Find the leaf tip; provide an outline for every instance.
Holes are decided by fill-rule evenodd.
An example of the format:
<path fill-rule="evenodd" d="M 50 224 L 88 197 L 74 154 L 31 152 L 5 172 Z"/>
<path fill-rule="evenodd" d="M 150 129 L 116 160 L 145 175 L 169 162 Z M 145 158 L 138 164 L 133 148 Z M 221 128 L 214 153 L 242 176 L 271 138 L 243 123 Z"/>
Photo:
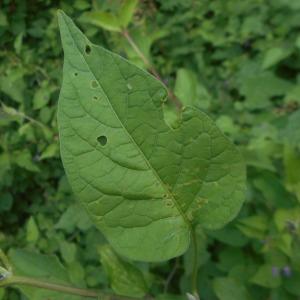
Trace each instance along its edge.
<path fill-rule="evenodd" d="M 66 18 L 68 18 L 66 14 L 65 14 L 63 10 L 59 9 L 58 8 L 57 13 L 58 22 L 59 26 L 61 32 L 63 26 L 66 25 Z"/>

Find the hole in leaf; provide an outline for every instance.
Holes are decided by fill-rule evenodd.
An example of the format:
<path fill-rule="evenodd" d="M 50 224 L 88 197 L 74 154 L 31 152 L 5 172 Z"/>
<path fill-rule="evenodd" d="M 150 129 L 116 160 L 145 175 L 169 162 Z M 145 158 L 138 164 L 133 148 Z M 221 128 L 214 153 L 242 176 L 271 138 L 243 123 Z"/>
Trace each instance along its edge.
<path fill-rule="evenodd" d="M 93 100 L 98 100 L 98 97 L 97 96 L 93 96 Z"/>
<path fill-rule="evenodd" d="M 88 45 L 87 44 L 85 48 L 85 52 L 88 56 L 91 52 L 91 47 Z"/>
<path fill-rule="evenodd" d="M 75 71 L 74 76 L 78 76 L 78 73 L 76 72 Z"/>
<path fill-rule="evenodd" d="M 92 88 L 97 88 L 98 86 L 98 85 L 97 81 L 93 80 L 91 83 Z"/>
<path fill-rule="evenodd" d="M 107 143 L 107 137 L 102 135 L 103 136 L 99 136 L 97 139 L 98 142 L 103 146 L 105 146 Z"/>

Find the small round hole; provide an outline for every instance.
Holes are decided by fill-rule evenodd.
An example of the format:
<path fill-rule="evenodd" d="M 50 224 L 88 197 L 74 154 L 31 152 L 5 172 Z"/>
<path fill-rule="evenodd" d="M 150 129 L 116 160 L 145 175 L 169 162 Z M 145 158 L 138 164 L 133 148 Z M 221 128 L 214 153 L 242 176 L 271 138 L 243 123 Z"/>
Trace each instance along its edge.
<path fill-rule="evenodd" d="M 98 86 L 98 85 L 97 81 L 93 80 L 91 83 L 92 88 L 97 88 Z"/>
<path fill-rule="evenodd" d="M 87 44 L 85 48 L 85 52 L 88 56 L 91 52 L 91 47 L 88 45 Z"/>
<path fill-rule="evenodd" d="M 98 97 L 97 96 L 93 96 L 93 100 L 98 100 Z"/>
<path fill-rule="evenodd" d="M 105 136 L 99 136 L 97 139 L 98 142 L 103 146 L 105 146 L 107 143 L 107 137 Z"/>
<path fill-rule="evenodd" d="M 75 71 L 74 76 L 78 76 L 78 73 L 76 72 Z"/>

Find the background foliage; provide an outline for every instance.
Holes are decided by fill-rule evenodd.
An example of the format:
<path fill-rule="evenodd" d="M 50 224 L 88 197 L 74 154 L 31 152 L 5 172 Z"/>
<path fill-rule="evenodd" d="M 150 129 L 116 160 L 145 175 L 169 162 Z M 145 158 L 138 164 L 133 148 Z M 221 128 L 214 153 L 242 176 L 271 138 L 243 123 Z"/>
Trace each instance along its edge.
<path fill-rule="evenodd" d="M 178 0 L 110 1 L 69 0 L 65 1 L 36 0 L 18 1 L 1 0 L 0 6 L 0 97 L 2 104 L 0 115 L 0 245 L 9 255 L 18 273 L 76 285 L 82 287 L 98 288 L 132 296 L 141 296 L 148 292 L 162 299 L 177 299 L 162 294 L 183 294 L 190 290 L 191 256 L 190 250 L 181 258 L 162 263 L 133 263 L 116 256 L 77 204 L 66 180 L 59 155 L 56 115 L 56 107 L 62 75 L 62 51 L 57 27 L 56 10 L 60 7 L 76 21 L 92 41 L 120 54 L 142 67 L 144 63 L 132 48 L 122 33 L 124 25 L 145 56 L 156 68 L 165 82 L 175 93 L 182 103 L 197 106 L 214 118 L 219 126 L 242 150 L 247 164 L 248 186 L 245 205 L 237 218 L 222 230 L 209 232 L 198 229 L 197 236 L 201 245 L 199 252 L 199 288 L 202 300 L 298 299 L 300 295 L 300 111 L 300 2 L 287 0 Z M 37 300 L 50 299 L 78 300 L 78 297 L 58 295 L 52 292 L 24 288 L 0 290 L 0 299 L 18 300 L 23 299 Z"/>

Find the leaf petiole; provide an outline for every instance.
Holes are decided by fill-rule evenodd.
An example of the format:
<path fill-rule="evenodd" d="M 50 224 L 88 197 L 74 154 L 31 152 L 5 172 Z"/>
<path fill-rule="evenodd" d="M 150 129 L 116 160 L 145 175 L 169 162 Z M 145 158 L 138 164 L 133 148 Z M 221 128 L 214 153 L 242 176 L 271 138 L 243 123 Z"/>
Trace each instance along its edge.
<path fill-rule="evenodd" d="M 195 298 L 195 300 L 200 300 L 200 297 L 198 293 L 198 252 L 198 246 L 195 226 L 192 230 L 191 236 L 192 240 L 193 257 L 193 261 L 192 280 L 192 291 L 193 295 Z"/>

